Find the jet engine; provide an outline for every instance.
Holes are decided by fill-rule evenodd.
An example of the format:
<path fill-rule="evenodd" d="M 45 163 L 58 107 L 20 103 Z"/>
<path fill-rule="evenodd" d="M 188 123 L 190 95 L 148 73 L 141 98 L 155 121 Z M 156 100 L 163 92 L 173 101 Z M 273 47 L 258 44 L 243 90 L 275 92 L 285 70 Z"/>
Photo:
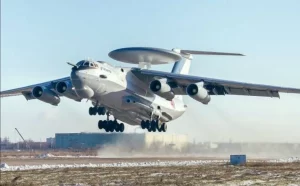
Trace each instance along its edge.
<path fill-rule="evenodd" d="M 52 91 L 47 88 L 39 86 L 37 86 L 33 88 L 32 93 L 33 97 L 34 97 L 39 100 L 50 104 L 53 105 L 57 106 L 60 102 L 60 98 L 56 93 Z"/>
<path fill-rule="evenodd" d="M 172 91 L 171 87 L 166 83 L 159 80 L 155 80 L 150 83 L 150 89 L 151 91 L 159 96 L 160 96 L 168 100 L 172 100 L 175 96 L 173 92 Z"/>
<path fill-rule="evenodd" d="M 63 82 L 58 82 L 56 85 L 55 90 L 59 93 L 66 97 L 67 97 L 76 101 L 80 101 L 80 99 L 76 94 L 74 90 L 72 90 L 72 85 L 70 83 L 66 82 L 61 81 Z"/>
<path fill-rule="evenodd" d="M 209 103 L 211 99 L 210 95 L 209 95 L 207 90 L 203 87 L 203 82 L 199 82 L 201 83 L 191 84 L 186 88 L 186 92 L 189 96 L 198 101 L 204 104 L 208 104 Z"/>

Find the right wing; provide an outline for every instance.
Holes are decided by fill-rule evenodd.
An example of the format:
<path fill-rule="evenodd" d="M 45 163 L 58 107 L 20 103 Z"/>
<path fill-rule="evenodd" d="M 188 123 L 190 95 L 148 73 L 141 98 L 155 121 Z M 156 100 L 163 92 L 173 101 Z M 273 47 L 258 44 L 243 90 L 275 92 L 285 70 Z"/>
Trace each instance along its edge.
<path fill-rule="evenodd" d="M 251 96 L 274 97 L 279 97 L 279 92 L 288 93 L 300 94 L 300 89 L 294 88 L 274 86 L 269 85 L 255 84 L 250 83 L 233 81 L 196 76 L 179 74 L 172 73 L 160 71 L 133 68 L 132 72 L 140 77 L 144 76 L 150 83 L 152 80 L 164 78 L 168 80 L 169 84 L 174 86 L 179 91 L 173 92 L 177 95 L 186 95 L 186 88 L 191 84 L 202 82 L 204 83 L 204 86 L 210 95 L 234 95 Z"/>
<path fill-rule="evenodd" d="M 47 93 L 51 96 L 57 97 L 59 100 L 59 97 L 63 96 L 67 97 L 76 101 L 80 101 L 82 99 L 81 98 L 77 96 L 73 89 L 72 83 L 69 77 L 64 77 L 66 78 L 62 78 L 54 80 L 36 84 L 18 88 L 2 91 L 0 93 L 0 97 L 2 98 L 6 97 L 23 95 L 27 100 L 36 99 L 37 99 L 33 94 L 32 92 L 35 87 L 40 87 Z M 56 85 L 62 82 L 65 84 L 67 89 L 64 93 L 59 93 L 56 89 Z M 47 98 L 46 102 L 49 103 L 50 98 Z M 44 99 L 42 98 L 37 98 L 40 99 Z"/>

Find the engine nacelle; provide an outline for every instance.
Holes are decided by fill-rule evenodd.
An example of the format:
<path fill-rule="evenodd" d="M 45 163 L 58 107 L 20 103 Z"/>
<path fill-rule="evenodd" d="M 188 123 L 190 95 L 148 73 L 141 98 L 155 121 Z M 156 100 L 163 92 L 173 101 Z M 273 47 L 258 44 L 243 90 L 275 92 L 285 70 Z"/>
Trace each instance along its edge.
<path fill-rule="evenodd" d="M 189 96 L 198 101 L 204 104 L 208 104 L 209 103 L 211 99 L 210 95 L 209 95 L 207 90 L 203 87 L 203 82 L 199 82 L 201 83 L 191 84 L 186 88 L 186 92 Z"/>
<path fill-rule="evenodd" d="M 175 96 L 173 92 L 172 91 L 171 87 L 166 83 L 159 80 L 155 80 L 150 83 L 150 89 L 151 91 L 159 96 L 164 98 L 168 100 L 172 100 Z"/>
<path fill-rule="evenodd" d="M 65 82 L 58 82 L 56 85 L 55 89 L 57 89 L 55 90 L 61 94 L 64 94 L 68 89 L 69 87 L 67 83 Z"/>
<path fill-rule="evenodd" d="M 50 104 L 53 105 L 57 106 L 60 102 L 60 97 L 54 92 L 44 87 L 38 86 L 37 86 L 33 88 L 32 93 L 33 97 L 34 97 L 39 100 Z"/>
<path fill-rule="evenodd" d="M 67 97 L 76 101 L 80 101 L 81 100 L 76 94 L 74 90 L 72 90 L 72 86 L 70 83 L 66 82 L 61 81 L 63 82 L 58 82 L 56 85 L 55 90 L 59 93 L 66 97 Z"/>

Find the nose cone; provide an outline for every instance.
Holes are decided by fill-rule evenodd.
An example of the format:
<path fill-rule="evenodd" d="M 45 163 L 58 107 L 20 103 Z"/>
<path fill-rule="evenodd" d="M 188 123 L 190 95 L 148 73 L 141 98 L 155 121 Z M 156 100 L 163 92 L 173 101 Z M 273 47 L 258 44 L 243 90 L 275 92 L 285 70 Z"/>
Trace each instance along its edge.
<path fill-rule="evenodd" d="M 85 73 L 79 70 L 72 70 L 71 75 L 71 80 L 75 90 L 76 94 L 82 98 L 90 98 L 94 96 L 94 91 L 88 86 L 87 85 L 86 80 Z"/>

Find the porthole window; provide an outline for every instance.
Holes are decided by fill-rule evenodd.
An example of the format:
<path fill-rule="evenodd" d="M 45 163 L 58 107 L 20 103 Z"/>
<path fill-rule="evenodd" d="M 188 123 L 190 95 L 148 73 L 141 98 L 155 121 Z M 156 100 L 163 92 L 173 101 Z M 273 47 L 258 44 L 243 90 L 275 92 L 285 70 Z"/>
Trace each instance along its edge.
<path fill-rule="evenodd" d="M 124 70 L 125 69 L 121 68 L 121 72 L 124 72 Z"/>
<path fill-rule="evenodd" d="M 100 78 L 106 79 L 108 77 L 105 75 L 100 75 Z"/>

